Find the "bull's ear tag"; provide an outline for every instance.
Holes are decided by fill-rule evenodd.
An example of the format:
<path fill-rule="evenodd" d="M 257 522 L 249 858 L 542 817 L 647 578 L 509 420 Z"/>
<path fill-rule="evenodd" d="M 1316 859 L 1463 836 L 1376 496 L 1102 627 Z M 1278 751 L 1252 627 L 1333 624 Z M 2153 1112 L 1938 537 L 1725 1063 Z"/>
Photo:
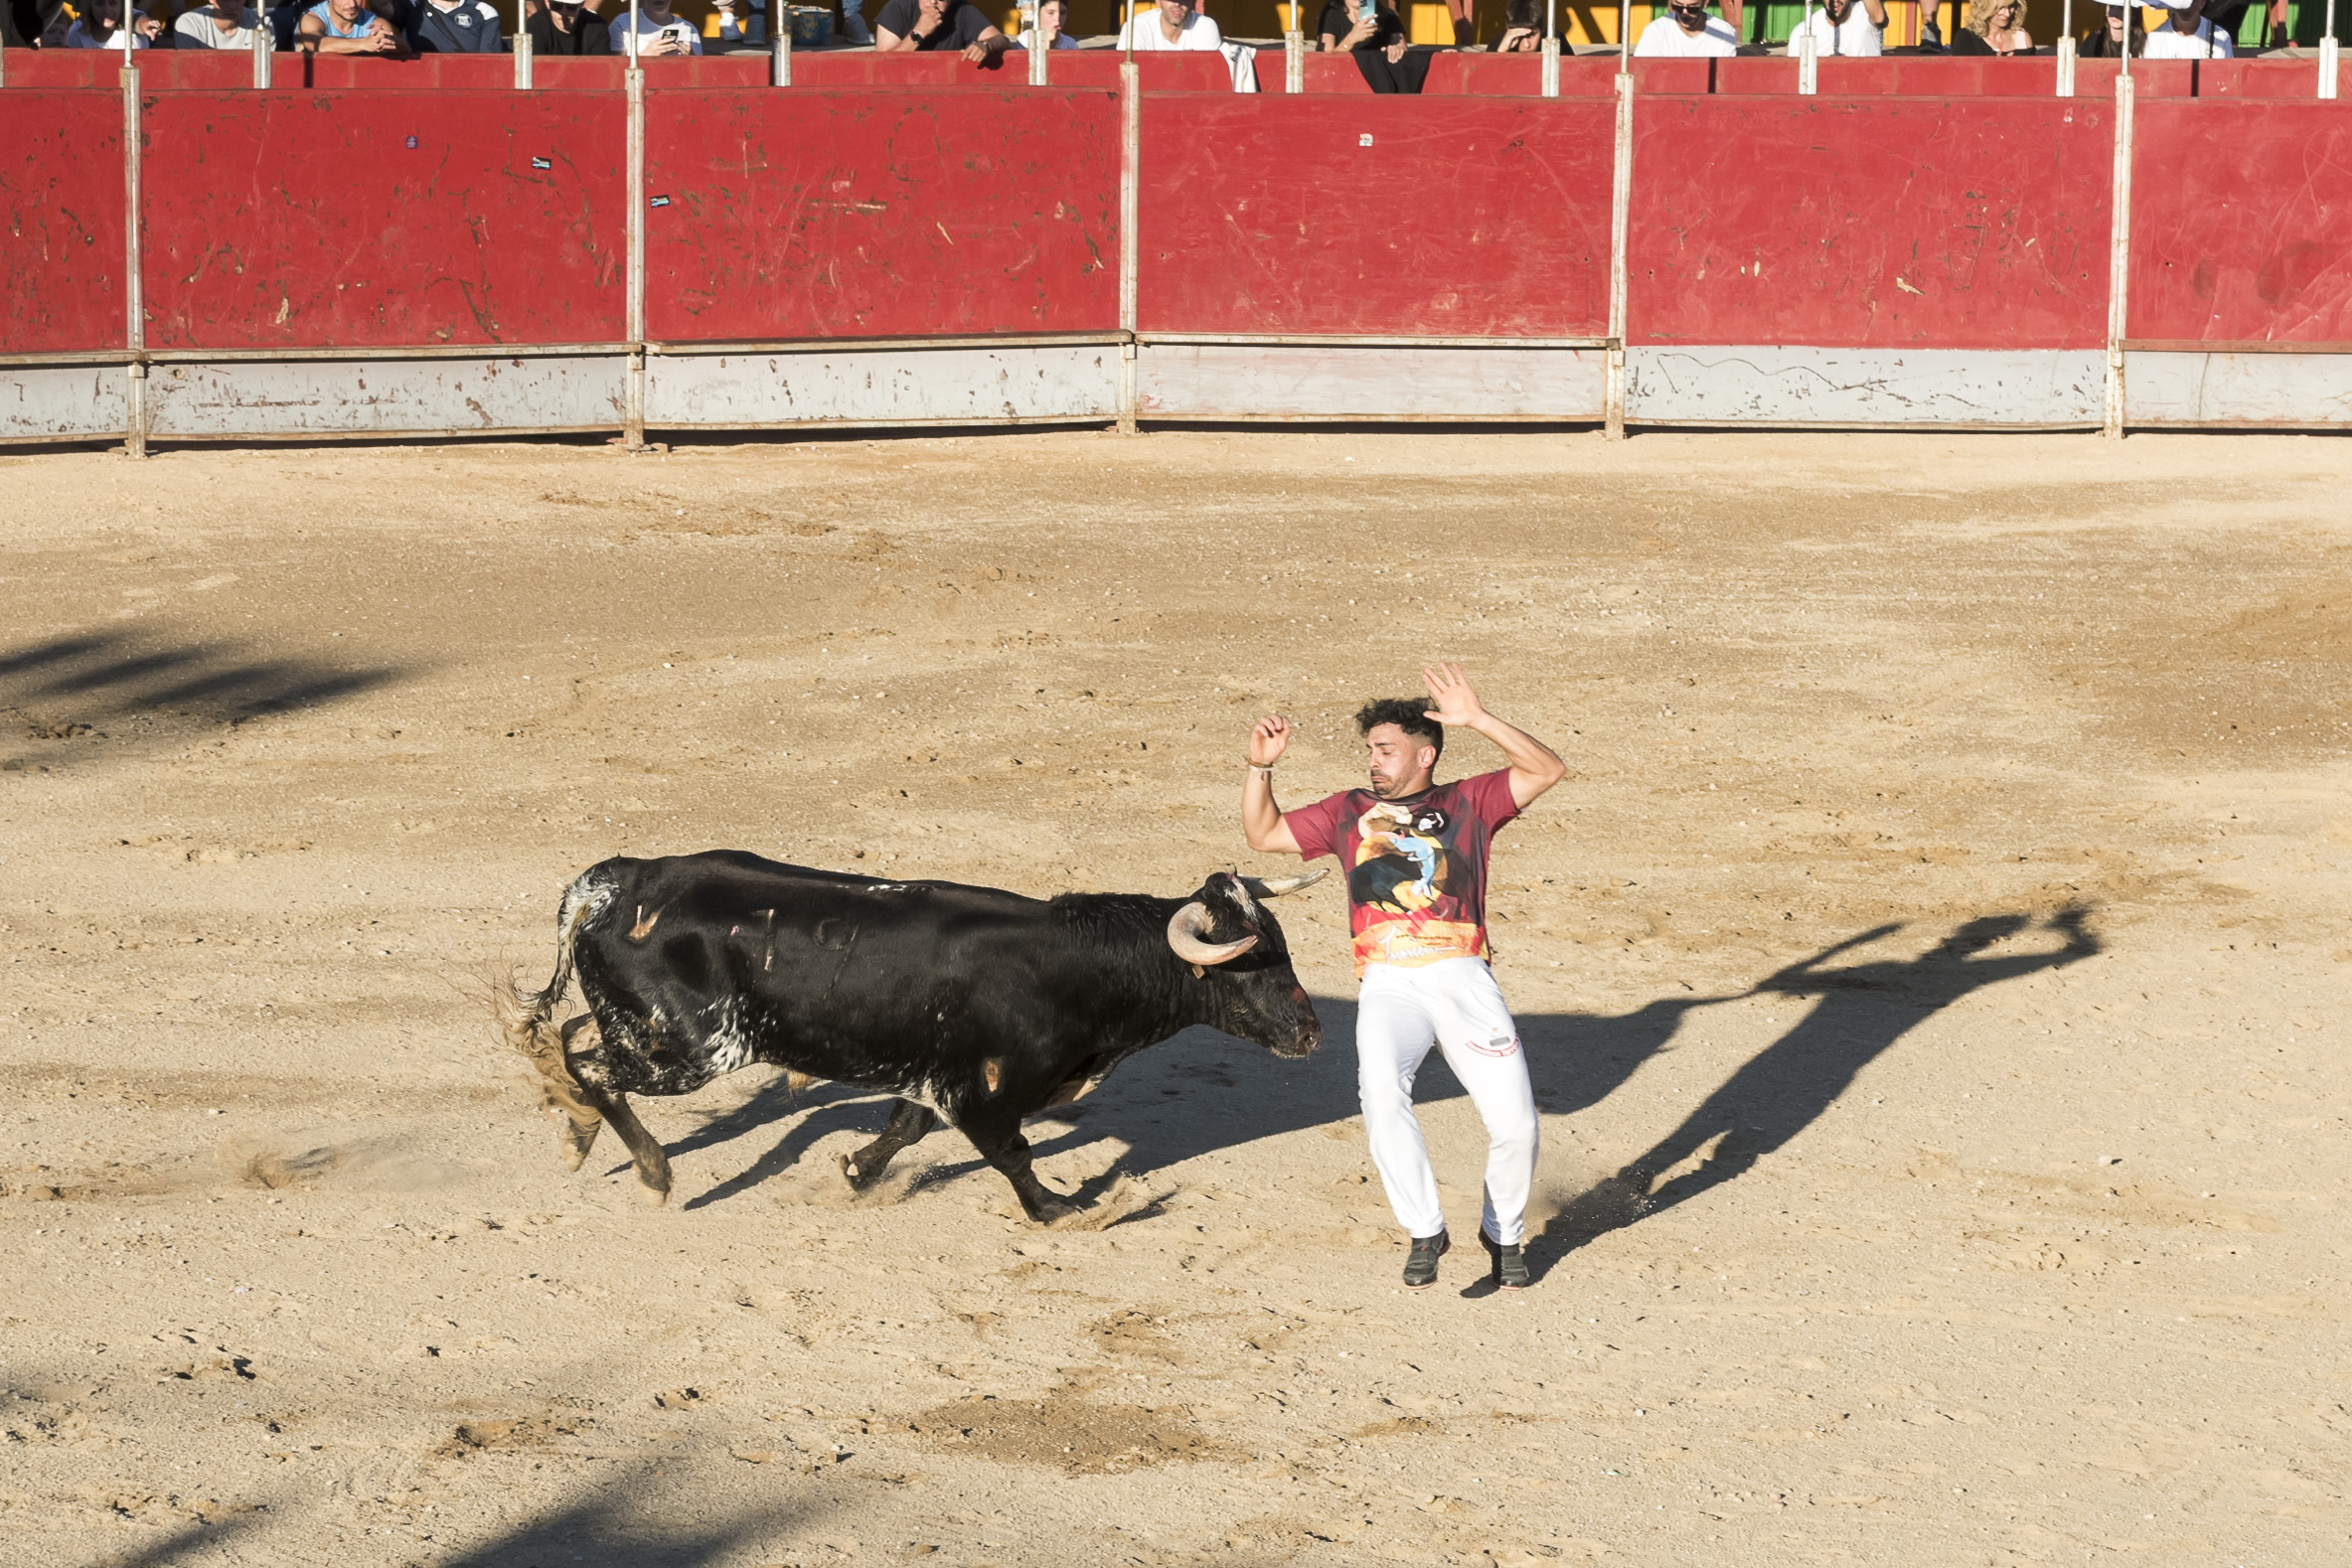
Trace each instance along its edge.
<path fill-rule="evenodd" d="M 1192 973 L 1196 979 L 1200 978 L 1204 978 L 1205 972 L 1204 967 L 1198 964 L 1190 965 Z"/>

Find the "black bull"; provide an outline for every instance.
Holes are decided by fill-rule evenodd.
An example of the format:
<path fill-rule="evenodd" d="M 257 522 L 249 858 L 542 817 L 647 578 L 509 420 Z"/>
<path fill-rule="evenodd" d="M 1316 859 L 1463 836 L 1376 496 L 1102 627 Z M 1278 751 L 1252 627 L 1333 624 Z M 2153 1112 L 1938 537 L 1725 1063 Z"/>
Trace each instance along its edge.
<path fill-rule="evenodd" d="M 897 1095 L 886 1132 L 841 1164 L 853 1187 L 878 1180 L 893 1156 L 945 1118 L 1011 1182 L 1030 1218 L 1046 1222 L 1073 1209 L 1037 1180 L 1020 1127 L 1027 1116 L 1085 1094 L 1124 1058 L 1194 1024 L 1206 1024 L 1293 1058 L 1314 1051 L 1321 1027 L 1294 971 L 1281 927 L 1264 900 L 1315 881 L 1322 873 L 1267 882 L 1219 871 L 1184 900 L 1130 894 L 1064 894 L 1043 902 L 995 889 L 932 881 L 887 881 L 781 864 L 738 851 L 657 860 L 609 859 L 579 875 L 562 896 L 556 972 L 545 991 L 512 999 L 507 1033 L 547 1077 L 550 1102 L 565 1114 L 564 1161 L 576 1171 L 605 1121 L 625 1140 L 648 1197 L 665 1201 L 672 1182 L 665 1152 L 630 1111 L 627 1094 L 684 1095 L 754 1061 L 785 1069 L 796 1080 L 827 1080 Z M 555 1028 L 551 1019 L 575 972 L 590 1014 Z"/>

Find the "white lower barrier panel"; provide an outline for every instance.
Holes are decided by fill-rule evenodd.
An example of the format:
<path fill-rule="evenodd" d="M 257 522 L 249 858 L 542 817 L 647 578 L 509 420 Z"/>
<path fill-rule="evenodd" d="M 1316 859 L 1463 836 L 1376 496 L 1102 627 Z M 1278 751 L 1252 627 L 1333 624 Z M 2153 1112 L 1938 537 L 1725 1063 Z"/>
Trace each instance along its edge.
<path fill-rule="evenodd" d="M 515 433 L 620 429 L 624 418 L 627 379 L 625 354 L 496 358 L 331 359 L 274 362 L 249 360 L 152 364 L 146 396 L 149 434 L 155 440 Z"/>
<path fill-rule="evenodd" d="M 2341 428 L 2352 426 L 2352 354 L 2273 352 L 2126 352 L 2123 400 L 2128 427 L 2165 426 L 2296 428 Z"/>
<path fill-rule="evenodd" d="M 648 355 L 645 423 L 650 429 L 745 429 L 834 424 L 900 426 L 932 424 L 981 425 L 1107 421 L 1118 416 L 1120 349 L 1114 342 L 934 347 L 846 347 L 800 350 L 662 351 Z"/>
<path fill-rule="evenodd" d="M 16 443 L 86 440 L 95 437 L 123 438 L 127 433 L 128 403 L 128 367 L 121 364 L 71 366 L 43 365 L 0 365 L 0 441 Z"/>
<path fill-rule="evenodd" d="M 1485 346 L 1420 347 L 1385 345 L 1145 342 L 1138 347 L 1137 414 L 1147 421 L 1505 421 L 1586 422 L 1604 417 L 1606 352 L 1599 348 Z"/>
<path fill-rule="evenodd" d="M 1628 347 L 1626 419 L 1630 423 L 1862 427 L 1915 425 L 1981 429 L 2097 426 L 2104 420 L 2105 350 L 2069 351 L 1934 350 L 1867 350 L 1789 347 L 1658 348 Z"/>

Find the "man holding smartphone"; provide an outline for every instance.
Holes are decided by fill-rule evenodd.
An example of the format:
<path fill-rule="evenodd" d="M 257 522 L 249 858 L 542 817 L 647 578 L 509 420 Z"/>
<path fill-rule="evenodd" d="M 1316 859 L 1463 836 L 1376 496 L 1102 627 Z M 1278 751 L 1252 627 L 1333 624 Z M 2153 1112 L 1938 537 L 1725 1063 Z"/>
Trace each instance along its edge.
<path fill-rule="evenodd" d="M 1350 52 L 1364 80 L 1374 93 L 1420 93 L 1425 81 L 1432 50 L 1409 46 L 1407 31 L 1396 11 L 1380 5 L 1377 0 L 1329 0 L 1319 19 L 1318 28 L 1322 52 Z"/>
<path fill-rule="evenodd" d="M 1271 778 L 1293 727 L 1280 713 L 1261 719 L 1250 733 L 1242 809 L 1245 838 L 1254 851 L 1337 856 L 1346 871 L 1355 967 L 1361 983 L 1355 1032 L 1361 1102 L 1372 1156 L 1393 1210 L 1411 1238 L 1403 1282 L 1413 1290 L 1433 1285 L 1449 1241 L 1437 1184 L 1411 1100 L 1414 1077 L 1434 1045 L 1467 1091 L 1490 1134 L 1481 1234 L 1499 1286 L 1514 1291 L 1530 1283 L 1523 1256 L 1524 1216 L 1540 1138 L 1524 1050 L 1490 966 L 1484 907 L 1489 850 L 1493 834 L 1565 776 L 1566 766 L 1546 745 L 1489 713 L 1457 666 L 1441 665 L 1423 672 L 1429 700 L 1389 699 L 1367 704 L 1355 717 L 1366 748 L 1369 787 L 1345 791 L 1285 815 L 1275 801 Z M 1498 746 L 1507 764 L 1502 769 L 1440 786 L 1432 776 L 1450 728 L 1469 728 Z"/>

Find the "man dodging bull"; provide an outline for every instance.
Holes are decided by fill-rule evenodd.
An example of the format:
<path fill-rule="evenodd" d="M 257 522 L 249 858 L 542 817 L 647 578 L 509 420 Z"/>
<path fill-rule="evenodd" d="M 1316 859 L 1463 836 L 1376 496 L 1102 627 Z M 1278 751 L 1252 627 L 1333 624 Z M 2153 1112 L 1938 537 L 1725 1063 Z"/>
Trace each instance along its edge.
<path fill-rule="evenodd" d="M 1262 718 L 1251 731 L 1241 814 L 1248 843 L 1255 851 L 1337 856 L 1346 869 L 1355 969 L 1361 982 L 1356 1026 L 1360 1097 L 1372 1156 L 1393 1210 L 1411 1239 L 1403 1282 L 1416 1290 L 1433 1285 L 1449 1243 L 1439 1191 L 1412 1102 L 1413 1080 L 1434 1043 L 1462 1083 L 1490 1134 L 1481 1237 L 1503 1289 L 1525 1288 L 1524 1215 L 1540 1140 L 1522 1044 L 1490 965 L 1484 906 L 1490 837 L 1565 775 L 1565 765 L 1549 747 L 1487 711 L 1457 666 L 1424 670 L 1430 701 L 1372 701 L 1355 715 L 1365 746 L 1370 783 L 1285 814 L 1275 802 L 1271 776 L 1294 730 L 1280 713 Z M 1505 768 L 1444 785 L 1433 781 L 1449 727 L 1471 728 L 1504 752 Z"/>

